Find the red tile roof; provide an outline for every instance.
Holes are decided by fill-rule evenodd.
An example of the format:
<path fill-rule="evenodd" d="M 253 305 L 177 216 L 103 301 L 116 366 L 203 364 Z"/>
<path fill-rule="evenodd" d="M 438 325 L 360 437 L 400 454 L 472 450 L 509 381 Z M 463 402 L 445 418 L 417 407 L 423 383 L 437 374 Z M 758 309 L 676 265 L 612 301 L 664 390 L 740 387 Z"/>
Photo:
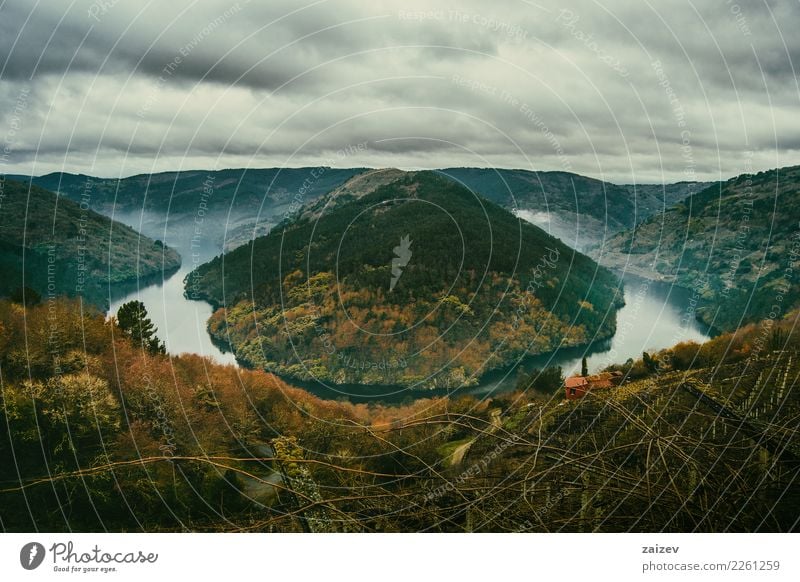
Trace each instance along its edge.
<path fill-rule="evenodd" d="M 594 381 L 590 381 L 590 388 L 595 389 L 601 389 L 610 388 L 614 386 L 614 385 L 610 380 L 606 379 Z"/>

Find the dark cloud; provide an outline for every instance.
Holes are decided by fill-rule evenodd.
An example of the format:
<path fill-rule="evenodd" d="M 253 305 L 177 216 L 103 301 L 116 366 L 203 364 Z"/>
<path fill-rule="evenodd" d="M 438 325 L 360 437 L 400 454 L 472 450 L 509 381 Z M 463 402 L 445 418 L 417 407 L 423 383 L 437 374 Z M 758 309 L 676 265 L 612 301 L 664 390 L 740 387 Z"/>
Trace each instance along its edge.
<path fill-rule="evenodd" d="M 459 165 L 489 165 L 575 171 L 622 182 L 716 178 L 740 173 L 749 159 L 756 168 L 800 163 L 797 65 L 800 57 L 799 14 L 793 2 L 727 3 L 594 1 L 532 2 L 509 0 L 500 6 L 477 2 L 382 1 L 366 4 L 354 0 L 321 2 L 175 1 L 143 4 L 108 0 L 79 0 L 73 3 L 35 3 L 13 0 L 0 7 L 0 111 L 7 149 L 0 171 L 43 172 L 60 169 L 111 175 L 186 167 L 309 165 L 349 144 L 370 142 L 368 149 L 336 163 L 353 166 L 441 167 Z M 24 109 L 15 106 L 24 87 Z"/>

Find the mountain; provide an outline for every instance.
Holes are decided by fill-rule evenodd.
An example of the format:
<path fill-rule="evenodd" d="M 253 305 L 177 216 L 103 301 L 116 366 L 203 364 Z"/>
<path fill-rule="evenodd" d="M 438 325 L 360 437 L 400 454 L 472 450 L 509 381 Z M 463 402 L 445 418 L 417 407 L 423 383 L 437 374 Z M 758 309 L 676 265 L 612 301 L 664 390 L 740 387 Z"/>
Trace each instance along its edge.
<path fill-rule="evenodd" d="M 10 180 L 1 180 L 0 185 L 0 261 L 3 275 L 0 285 L 0 295 L 15 294 L 24 287 L 31 288 L 43 297 L 57 295 L 79 296 L 103 308 L 108 301 L 109 285 L 134 281 L 178 268 L 181 263 L 179 253 L 160 242 L 141 235 L 129 227 L 106 218 L 81 205 L 39 187 Z"/>
<path fill-rule="evenodd" d="M 695 291 L 698 307 L 696 313 L 704 322 L 721 330 L 732 330 L 747 322 L 775 318 L 797 304 L 800 299 L 795 267 L 800 249 L 800 165 L 752 174 L 744 174 L 708 188 L 648 219 L 631 230 L 616 234 L 592 253 L 601 263 L 616 269 L 625 269 L 644 276 L 661 279 Z M 695 312 L 695 305 L 689 305 L 686 309 Z"/>
<path fill-rule="evenodd" d="M 328 382 L 453 388 L 476 383 L 479 376 L 492 369 L 507 366 L 525 355 L 549 352 L 560 346 L 582 345 L 614 335 L 617 308 L 621 306 L 621 283 L 610 272 L 529 223 L 435 172 L 403 172 L 391 169 L 366 172 L 355 177 L 263 237 L 200 266 L 186 278 L 187 295 L 219 305 L 208 326 L 214 337 L 231 345 L 240 362 L 299 379 L 314 378 Z"/>
<path fill-rule="evenodd" d="M 76 202 L 87 201 L 93 210 L 126 224 L 151 237 L 160 239 L 179 250 L 186 257 L 200 257 L 201 262 L 235 247 L 265 232 L 288 213 L 337 187 L 361 170 L 323 167 L 301 168 L 231 169 L 216 171 L 188 171 L 145 174 L 117 179 L 62 173 L 54 173 L 39 177 L 9 176 L 14 179 L 31 182 Z"/>
<path fill-rule="evenodd" d="M 186 256 L 199 256 L 201 262 L 265 234 L 299 206 L 308 204 L 339 187 L 356 174 L 364 172 L 364 168 L 337 169 L 327 167 L 235 169 L 216 171 L 188 171 L 147 174 L 115 179 L 55 172 L 41 177 L 8 176 L 15 180 L 28 181 L 78 202 L 88 200 L 92 209 L 122 222 L 151 237 L 163 240 Z M 666 208 L 709 185 L 704 183 L 618 185 L 568 172 L 541 172 L 484 168 L 447 168 L 439 172 L 543 229 L 575 248 L 582 251 Z M 203 222 L 197 234 L 195 219 Z"/>
<path fill-rule="evenodd" d="M 583 250 L 618 232 L 631 228 L 639 222 L 703 188 L 708 184 L 689 182 L 670 184 L 618 185 L 568 172 L 538 172 L 514 169 L 448 168 L 438 172 L 547 231 L 576 249 Z"/>

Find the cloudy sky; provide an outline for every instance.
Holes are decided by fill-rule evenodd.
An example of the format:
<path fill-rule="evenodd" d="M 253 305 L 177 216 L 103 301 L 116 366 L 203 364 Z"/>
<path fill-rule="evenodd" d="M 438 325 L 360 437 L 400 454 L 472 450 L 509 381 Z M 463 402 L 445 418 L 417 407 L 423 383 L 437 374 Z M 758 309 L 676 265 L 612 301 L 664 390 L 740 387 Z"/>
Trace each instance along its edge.
<path fill-rule="evenodd" d="M 436 1 L 264 1 L 0 0 L 0 173 L 44 173 L 60 170 L 110 176 L 179 169 L 321 165 L 417 168 L 459 166 L 485 166 L 571 171 L 623 183 L 725 178 L 738 173 L 800 163 L 800 88 L 795 67 L 800 67 L 800 3 L 796 0 L 657 0 L 442 2 Z"/>

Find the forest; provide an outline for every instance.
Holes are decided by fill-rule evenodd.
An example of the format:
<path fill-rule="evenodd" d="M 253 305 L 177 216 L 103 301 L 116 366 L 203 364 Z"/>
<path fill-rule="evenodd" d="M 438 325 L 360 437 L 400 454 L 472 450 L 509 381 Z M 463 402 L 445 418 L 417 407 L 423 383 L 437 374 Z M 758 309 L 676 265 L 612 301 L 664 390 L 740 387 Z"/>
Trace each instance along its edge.
<path fill-rule="evenodd" d="M 83 191 L 84 201 L 74 202 L 37 186 L 0 177 L 0 270 L 0 296 L 30 295 L 34 301 L 40 297 L 70 296 L 82 298 L 90 304 L 107 307 L 111 285 L 134 282 L 174 271 L 182 264 L 179 254 L 161 242 L 142 235 L 131 228 L 92 211 L 88 206 L 93 194 L 91 188 Z"/>
<path fill-rule="evenodd" d="M 378 384 L 425 388 L 446 388 L 474 384 L 484 372 L 511 364 L 526 354 L 546 353 L 561 347 L 582 345 L 612 336 L 616 328 L 616 311 L 622 304 L 622 285 L 615 275 L 550 235 L 461 186 L 434 173 L 393 171 L 398 177 L 383 184 L 373 183 L 366 191 L 342 190 L 344 203 L 336 191 L 299 216 L 289 218 L 271 233 L 197 268 L 185 279 L 188 296 L 209 301 L 218 307 L 208 327 L 214 337 L 231 346 L 239 360 L 250 366 L 304 380 L 311 378 L 339 384 Z M 395 273 L 393 262 L 403 240 L 409 241 L 408 263 Z"/>
<path fill-rule="evenodd" d="M 800 205 L 800 165 L 738 176 L 707 188 L 639 224 L 632 229 L 615 235 L 592 253 L 603 264 L 613 268 L 625 268 L 649 277 L 671 282 L 696 292 L 702 300 L 696 316 L 706 324 L 721 331 L 732 331 L 745 324 L 778 317 L 797 306 L 800 295 L 794 266 L 800 254 L 800 232 L 795 214 L 785 211 Z"/>
<path fill-rule="evenodd" d="M 627 380 L 620 388 L 592 393 L 581 401 L 565 402 L 561 391 L 542 392 L 521 382 L 518 392 L 490 398 L 434 398 L 396 407 L 321 400 L 265 372 L 218 365 L 197 356 L 167 356 L 150 341 L 158 332 L 147 324 L 147 314 L 131 308 L 123 323 L 77 307 L 73 299 L 27 305 L 0 300 L 0 463 L 7 468 L 0 486 L 0 523 L 5 531 L 244 531 L 279 532 L 526 531 L 797 531 L 800 496 L 800 452 L 796 444 L 800 336 L 795 331 L 799 313 L 751 325 L 701 344 L 684 344 L 619 365 Z"/>

